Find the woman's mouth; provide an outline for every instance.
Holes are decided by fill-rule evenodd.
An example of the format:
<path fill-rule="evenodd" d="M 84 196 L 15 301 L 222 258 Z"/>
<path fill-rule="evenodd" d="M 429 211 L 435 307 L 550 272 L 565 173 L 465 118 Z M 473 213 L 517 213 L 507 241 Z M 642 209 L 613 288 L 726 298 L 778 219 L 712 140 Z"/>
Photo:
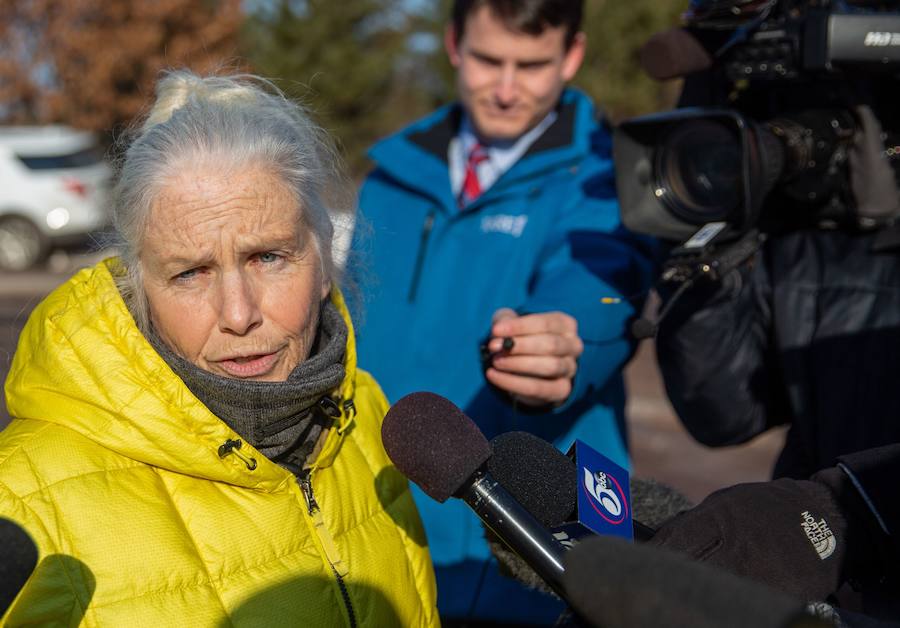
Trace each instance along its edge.
<path fill-rule="evenodd" d="M 264 376 L 273 369 L 278 357 L 277 351 L 273 353 L 235 357 L 219 361 L 217 365 L 229 375 L 238 378 L 246 378 Z"/>

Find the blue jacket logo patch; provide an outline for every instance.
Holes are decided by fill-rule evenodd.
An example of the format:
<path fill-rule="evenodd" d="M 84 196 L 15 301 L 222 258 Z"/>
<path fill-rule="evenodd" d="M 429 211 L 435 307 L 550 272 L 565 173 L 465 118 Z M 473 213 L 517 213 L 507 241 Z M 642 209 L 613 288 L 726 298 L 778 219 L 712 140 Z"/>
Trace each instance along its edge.
<path fill-rule="evenodd" d="M 484 216 L 481 221 L 481 231 L 484 233 L 503 233 L 517 238 L 520 237 L 528 221 L 528 215 L 501 215 Z"/>

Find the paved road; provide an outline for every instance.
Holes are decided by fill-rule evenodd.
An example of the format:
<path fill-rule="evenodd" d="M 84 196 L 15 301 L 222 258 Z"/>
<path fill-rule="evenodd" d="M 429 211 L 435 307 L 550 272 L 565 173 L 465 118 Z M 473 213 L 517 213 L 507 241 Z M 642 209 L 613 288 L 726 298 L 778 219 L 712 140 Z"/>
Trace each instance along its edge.
<path fill-rule="evenodd" d="M 766 479 L 783 442 L 783 431 L 770 432 L 748 444 L 736 447 L 710 449 L 697 444 L 680 425 L 666 399 L 656 366 L 652 343 L 646 340 L 625 372 L 630 397 L 627 409 L 630 440 L 633 453 L 635 473 L 668 483 L 696 501 L 716 489 L 740 482 Z M 5 379 L 19 333 L 34 305 L 78 267 L 95 258 L 78 258 L 58 264 L 54 271 L 16 274 L 0 274 L 0 382 Z M 0 403 L 0 429 L 9 421 L 4 402 Z"/>
<path fill-rule="evenodd" d="M 32 307 L 34 306 L 36 299 L 25 296 L 14 297 L 10 296 L 0 296 L 0 380 L 4 381 L 15 349 L 18 336 Z M 0 403 L 0 428 L 5 425 L 8 420 L 8 416 L 6 412 L 5 403 Z M 6 276 L 0 275 L 0 290 Z"/>
<path fill-rule="evenodd" d="M 629 397 L 626 413 L 635 474 L 644 477 L 651 477 L 677 488 L 694 501 L 698 501 L 714 490 L 742 482 L 760 481 L 768 479 L 776 457 L 784 442 L 785 429 L 771 430 L 747 444 L 732 447 L 710 448 L 697 444 L 681 425 L 666 397 L 656 364 L 652 341 L 647 340 L 642 343 L 637 354 L 627 368 L 625 373 Z"/>

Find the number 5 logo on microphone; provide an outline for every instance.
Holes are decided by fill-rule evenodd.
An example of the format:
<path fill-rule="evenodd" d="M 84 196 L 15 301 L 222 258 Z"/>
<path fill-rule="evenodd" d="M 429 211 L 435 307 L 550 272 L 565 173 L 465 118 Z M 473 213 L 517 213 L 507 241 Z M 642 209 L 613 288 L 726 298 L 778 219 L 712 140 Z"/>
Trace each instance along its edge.
<path fill-rule="evenodd" d="M 622 490 L 615 478 L 601 471 L 591 472 L 587 467 L 583 467 L 584 477 L 584 486 L 589 495 L 594 498 L 590 503 L 604 519 L 612 524 L 620 524 L 625 518 Z"/>
<path fill-rule="evenodd" d="M 579 523 L 598 534 L 610 534 L 633 540 L 633 531 L 631 515 L 629 507 L 630 496 L 628 474 L 626 470 L 592 448 L 582 441 L 577 439 L 569 453 L 574 459 L 578 469 L 577 513 Z"/>
<path fill-rule="evenodd" d="M 622 513 L 622 501 L 611 488 L 610 485 L 616 480 L 602 471 L 598 471 L 593 473 L 588 469 L 584 467 L 584 485 L 587 491 L 608 514 L 614 518 L 619 518 Z"/>

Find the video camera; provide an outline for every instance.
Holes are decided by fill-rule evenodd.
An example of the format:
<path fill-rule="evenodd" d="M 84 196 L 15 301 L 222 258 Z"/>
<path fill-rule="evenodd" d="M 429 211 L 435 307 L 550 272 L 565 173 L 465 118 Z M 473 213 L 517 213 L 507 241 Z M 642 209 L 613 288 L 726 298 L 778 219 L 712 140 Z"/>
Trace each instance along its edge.
<path fill-rule="evenodd" d="M 623 223 L 632 230 L 681 243 L 710 222 L 719 226 L 700 240 L 734 241 L 752 230 L 775 232 L 806 226 L 841 228 L 875 228 L 888 218 L 859 212 L 847 164 L 862 127 L 859 106 L 874 113 L 877 149 L 887 160 L 893 173 L 892 186 L 900 177 L 900 109 L 897 96 L 900 85 L 900 2 L 821 0 L 693 0 L 685 18 L 685 26 L 655 35 L 640 52 L 641 65 L 656 79 L 686 77 L 679 109 L 624 121 L 615 129 L 613 146 Z"/>

